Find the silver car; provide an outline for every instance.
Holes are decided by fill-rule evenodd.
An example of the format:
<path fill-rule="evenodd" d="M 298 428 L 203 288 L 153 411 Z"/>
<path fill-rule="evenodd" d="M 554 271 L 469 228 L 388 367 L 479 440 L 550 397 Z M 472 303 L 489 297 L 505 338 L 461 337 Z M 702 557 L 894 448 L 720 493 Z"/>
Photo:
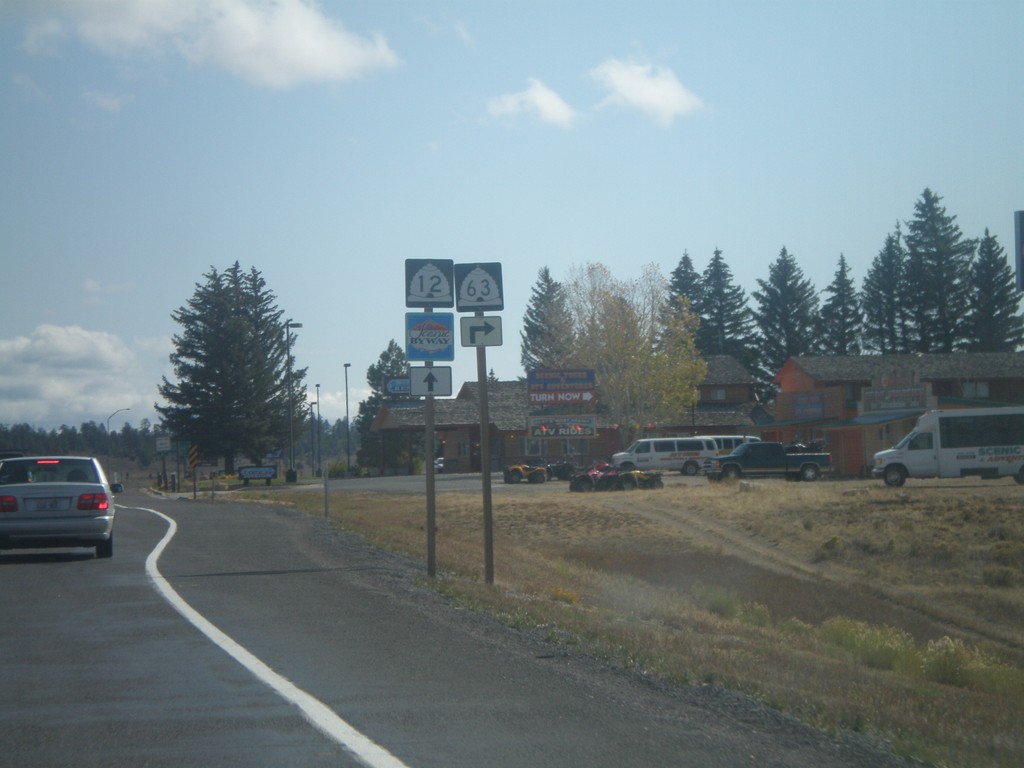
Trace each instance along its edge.
<path fill-rule="evenodd" d="M 99 462 L 95 458 L 64 456 L 35 456 L 3 459 L 0 463 L 0 549 L 48 548 L 53 547 L 94 547 L 97 558 L 111 558 L 113 553 L 114 504 L 112 494 L 124 492 L 121 483 L 109 484 Z"/>

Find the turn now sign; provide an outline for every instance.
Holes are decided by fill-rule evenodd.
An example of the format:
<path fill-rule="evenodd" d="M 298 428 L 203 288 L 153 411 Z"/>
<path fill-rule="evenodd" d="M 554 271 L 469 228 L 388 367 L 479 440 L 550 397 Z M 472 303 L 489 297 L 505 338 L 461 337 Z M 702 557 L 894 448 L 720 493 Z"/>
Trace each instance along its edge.
<path fill-rule="evenodd" d="M 595 400 L 594 393 L 589 391 L 583 392 L 529 392 L 529 404 L 534 405 L 545 405 L 589 404 Z"/>

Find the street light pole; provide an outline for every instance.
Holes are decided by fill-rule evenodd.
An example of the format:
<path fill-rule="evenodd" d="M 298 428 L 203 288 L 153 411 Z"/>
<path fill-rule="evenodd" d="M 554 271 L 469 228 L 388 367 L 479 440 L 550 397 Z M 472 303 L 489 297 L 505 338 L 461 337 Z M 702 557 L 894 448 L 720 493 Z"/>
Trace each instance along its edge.
<path fill-rule="evenodd" d="M 316 439 L 316 471 L 318 476 L 321 470 L 322 458 L 321 429 L 320 428 L 320 385 L 315 383 L 316 395 L 316 431 L 315 435 Z"/>
<path fill-rule="evenodd" d="M 118 413 L 131 410 L 128 407 L 119 409 L 114 412 L 107 418 L 106 423 L 108 442 L 108 456 L 112 458 L 112 439 L 110 429 L 110 423 L 113 417 L 117 415 Z"/>
<path fill-rule="evenodd" d="M 287 380 L 289 407 L 289 470 L 286 477 L 287 482 L 294 482 L 296 478 L 294 468 L 294 405 L 293 401 L 294 397 L 292 384 L 291 347 L 291 328 L 301 328 L 302 324 L 288 319 L 285 324 L 286 334 L 286 352 Z"/>
<path fill-rule="evenodd" d="M 309 401 L 310 427 L 310 442 L 311 450 L 310 463 L 315 477 L 316 475 L 316 450 L 314 426 L 314 409 L 316 405 L 315 401 Z"/>
<path fill-rule="evenodd" d="M 346 361 L 344 367 L 346 414 L 346 477 L 351 473 L 351 426 L 349 418 L 349 399 L 348 376 L 348 370 L 351 364 Z"/>

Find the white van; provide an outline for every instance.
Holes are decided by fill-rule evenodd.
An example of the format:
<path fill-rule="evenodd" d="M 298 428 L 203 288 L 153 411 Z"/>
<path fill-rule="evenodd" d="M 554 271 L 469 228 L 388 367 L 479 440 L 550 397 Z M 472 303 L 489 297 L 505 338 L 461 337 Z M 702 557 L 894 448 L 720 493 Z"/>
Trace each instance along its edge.
<path fill-rule="evenodd" d="M 718 453 L 721 455 L 727 455 L 731 453 L 740 445 L 750 442 L 760 442 L 760 438 L 747 435 L 712 435 L 710 436 L 702 436 L 714 439 L 718 447 Z"/>
<path fill-rule="evenodd" d="M 883 479 L 889 486 L 901 486 L 907 478 L 976 476 L 987 478 L 1013 476 L 1017 483 L 1024 484 L 1024 407 L 1004 407 L 929 411 L 919 418 L 916 427 L 893 448 L 875 454 L 872 475 Z"/>
<path fill-rule="evenodd" d="M 703 436 L 694 437 L 672 437 L 646 438 L 637 440 L 624 451 L 612 455 L 611 464 L 627 469 L 677 470 L 686 475 L 692 476 L 708 470 L 712 459 L 718 455 L 718 446 L 712 438 Z"/>

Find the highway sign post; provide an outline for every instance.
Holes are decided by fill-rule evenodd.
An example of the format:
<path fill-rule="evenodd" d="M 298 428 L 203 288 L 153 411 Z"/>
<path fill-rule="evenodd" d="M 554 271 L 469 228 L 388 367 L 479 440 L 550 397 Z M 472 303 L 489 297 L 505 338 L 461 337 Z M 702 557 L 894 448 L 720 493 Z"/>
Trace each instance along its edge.
<path fill-rule="evenodd" d="M 427 507 L 427 556 L 428 574 L 433 577 L 436 571 L 435 542 L 436 524 L 436 512 L 433 457 L 435 449 L 434 395 L 451 395 L 451 368 L 433 368 L 434 361 L 450 361 L 454 359 L 454 316 L 450 313 L 433 313 L 432 309 L 452 307 L 455 303 L 454 265 L 452 260 L 436 259 L 406 259 L 405 267 L 406 307 L 425 309 L 425 313 L 408 313 L 406 321 L 406 356 L 408 361 L 424 361 L 425 367 L 411 369 L 407 384 L 409 394 L 424 397 L 425 442 L 428 459 L 425 464 Z"/>
<path fill-rule="evenodd" d="M 485 553 L 485 581 L 489 584 L 494 584 L 492 494 L 491 487 L 491 452 L 485 339 L 489 336 L 483 316 L 484 311 L 501 311 L 504 307 L 504 298 L 501 267 L 501 263 L 470 263 L 454 265 L 454 273 L 456 292 L 456 311 L 461 312 L 472 312 L 476 313 L 463 337 L 463 346 L 476 346 L 480 415 L 480 442 L 482 462 L 482 481 Z M 499 337 L 496 345 L 500 344 L 500 322 L 497 326 Z M 466 345 L 467 335 L 471 343 Z"/>

